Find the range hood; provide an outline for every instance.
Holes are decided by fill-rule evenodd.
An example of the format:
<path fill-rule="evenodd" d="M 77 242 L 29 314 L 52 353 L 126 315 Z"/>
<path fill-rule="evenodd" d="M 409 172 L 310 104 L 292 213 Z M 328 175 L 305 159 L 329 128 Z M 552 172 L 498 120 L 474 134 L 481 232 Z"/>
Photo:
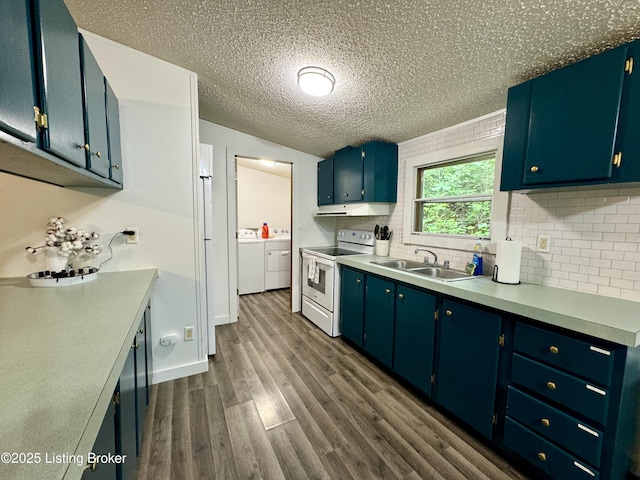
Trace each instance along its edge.
<path fill-rule="evenodd" d="M 317 217 L 332 216 L 368 216 L 389 215 L 390 211 L 390 203 L 350 203 L 348 204 L 325 205 L 319 207 L 315 214 Z"/>

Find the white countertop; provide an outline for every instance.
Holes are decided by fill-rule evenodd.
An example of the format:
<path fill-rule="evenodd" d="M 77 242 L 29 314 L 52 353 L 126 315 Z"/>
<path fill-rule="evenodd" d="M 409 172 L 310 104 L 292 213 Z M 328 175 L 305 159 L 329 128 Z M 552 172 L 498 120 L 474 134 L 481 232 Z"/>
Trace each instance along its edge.
<path fill-rule="evenodd" d="M 374 261 L 385 261 L 397 259 L 392 257 L 378 257 L 374 255 L 359 255 L 337 257 L 338 263 L 406 283 L 503 311 L 536 320 L 551 325 L 586 334 L 626 346 L 633 347 L 640 345 L 640 303 L 631 301 L 531 283 L 523 283 L 519 285 L 507 285 L 494 282 L 488 276 L 455 282 L 447 282 L 370 263 Z"/>
<path fill-rule="evenodd" d="M 56 462 L 54 455 L 82 455 L 85 460 L 92 448 L 128 353 L 130 346 L 151 294 L 152 287 L 157 277 L 157 269 L 146 270 L 112 273 L 100 273 L 95 281 L 77 285 L 48 288 L 31 287 L 26 278 L 0 278 L 0 361 L 2 381 L 0 392 L 0 453 L 40 454 L 40 462 L 29 464 L 0 462 L 0 479 L 80 479 L 84 468 L 68 461 Z"/>

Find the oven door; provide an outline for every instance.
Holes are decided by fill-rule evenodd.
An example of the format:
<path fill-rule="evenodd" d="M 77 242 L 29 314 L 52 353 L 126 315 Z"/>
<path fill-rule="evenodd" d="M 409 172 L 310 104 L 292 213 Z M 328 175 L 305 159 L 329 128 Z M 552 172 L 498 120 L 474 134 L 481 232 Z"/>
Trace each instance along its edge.
<path fill-rule="evenodd" d="M 302 291 L 303 295 L 314 301 L 329 311 L 333 313 L 334 305 L 333 293 L 334 285 L 335 261 L 330 260 L 315 256 L 313 254 L 303 253 L 303 260 Z M 311 261 L 315 261 L 317 273 L 309 279 L 309 265 Z"/>

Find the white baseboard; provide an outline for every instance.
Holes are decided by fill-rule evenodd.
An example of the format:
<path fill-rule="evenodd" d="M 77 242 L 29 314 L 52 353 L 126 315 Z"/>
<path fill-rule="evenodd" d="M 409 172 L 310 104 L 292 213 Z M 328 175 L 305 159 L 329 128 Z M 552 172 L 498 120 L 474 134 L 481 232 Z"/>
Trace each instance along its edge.
<path fill-rule="evenodd" d="M 237 322 L 237 318 L 232 320 L 229 315 L 225 315 L 223 316 L 216 316 L 215 318 L 215 322 L 216 326 L 221 325 L 223 325 L 231 323 L 235 323 Z"/>
<path fill-rule="evenodd" d="M 150 383 L 155 384 L 164 382 L 201 373 L 208 371 L 208 360 L 203 360 L 198 362 L 168 369 L 160 371 L 154 371 Z"/>

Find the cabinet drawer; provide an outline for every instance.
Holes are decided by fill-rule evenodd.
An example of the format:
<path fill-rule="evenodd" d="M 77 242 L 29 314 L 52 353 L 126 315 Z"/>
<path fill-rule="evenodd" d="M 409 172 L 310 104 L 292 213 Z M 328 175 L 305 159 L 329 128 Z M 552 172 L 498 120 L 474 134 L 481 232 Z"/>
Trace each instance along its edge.
<path fill-rule="evenodd" d="M 505 417 L 504 444 L 509 448 L 554 478 L 565 480 L 591 480 L 599 478 L 599 472 L 578 460 L 571 455 L 532 432 L 510 418 Z"/>
<path fill-rule="evenodd" d="M 513 358 L 511 379 L 513 383 L 520 385 L 565 407 L 605 425 L 607 415 L 609 395 L 608 391 L 577 378 L 517 354 L 513 354 Z"/>
<path fill-rule="evenodd" d="M 566 336 L 522 323 L 516 323 L 514 349 L 529 356 L 605 386 L 610 386 L 614 359 L 614 350 L 602 347 Z"/>
<path fill-rule="evenodd" d="M 584 460 L 590 464 L 599 467 L 602 447 L 602 432 L 590 426 L 584 424 L 572 417 L 510 386 L 508 387 L 507 415 L 517 420 L 525 426 L 546 438 L 551 440 Z"/>

